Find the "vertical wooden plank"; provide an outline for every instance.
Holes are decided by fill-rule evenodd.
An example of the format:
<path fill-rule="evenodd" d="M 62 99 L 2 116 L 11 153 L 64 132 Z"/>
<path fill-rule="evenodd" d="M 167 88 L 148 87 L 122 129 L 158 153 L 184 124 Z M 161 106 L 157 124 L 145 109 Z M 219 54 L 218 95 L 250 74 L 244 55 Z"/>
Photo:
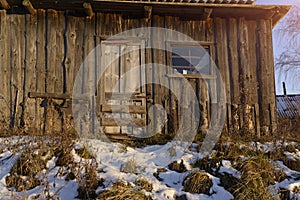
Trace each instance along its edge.
<path fill-rule="evenodd" d="M 55 73 L 55 79 L 54 92 L 57 93 L 63 93 L 66 89 L 66 82 L 65 78 L 65 74 L 64 74 L 66 70 L 63 62 L 65 58 L 64 59 L 66 51 L 65 46 L 64 36 L 66 27 L 65 21 L 65 13 L 61 11 L 60 10 L 57 14 L 58 19 L 56 29 L 54 26 L 53 28 L 56 32 L 56 52 L 57 50 L 55 61 L 54 69 Z"/>
<path fill-rule="evenodd" d="M 213 116 L 213 115 L 217 114 L 212 112 L 212 109 L 213 111 L 216 105 L 218 96 L 217 95 L 217 89 L 216 80 L 209 80 L 209 84 L 210 94 L 209 98 L 210 101 L 207 102 L 208 120 L 208 123 L 211 124 L 211 119 L 216 118 L 216 116 Z M 206 20 L 205 24 L 203 24 L 206 30 L 205 32 L 206 36 L 206 41 L 213 42 L 215 42 L 214 23 L 212 18 L 210 18 Z M 214 58 L 214 62 L 212 63 L 215 63 L 217 49 L 211 49 L 211 57 Z M 213 66 L 211 69 L 211 74 L 214 75 L 216 74 L 215 70 L 216 66 Z"/>
<path fill-rule="evenodd" d="M 251 56 L 250 54 L 255 52 L 250 52 L 250 43 L 252 43 L 248 40 L 250 39 L 248 26 L 247 27 L 247 22 L 244 18 L 240 18 L 239 21 L 239 44 L 238 42 L 239 47 L 240 63 L 240 75 L 241 73 L 240 79 L 242 88 L 241 93 L 241 99 L 243 116 L 244 126 L 249 131 L 253 129 L 253 122 L 251 118 L 250 104 L 253 102 L 253 99 L 251 103 L 252 96 L 251 83 L 250 76 L 251 78 Z"/>
<path fill-rule="evenodd" d="M 63 32 L 65 27 L 64 24 L 64 16 L 63 12 L 59 11 L 49 10 L 48 13 L 48 27 L 47 54 L 48 52 L 47 59 L 47 67 L 46 88 L 46 92 L 53 93 L 63 93 L 63 86 L 62 82 L 63 76 L 63 68 L 62 63 L 64 56 L 64 49 Z M 49 104 L 46 109 L 47 109 L 46 122 L 47 120 L 47 131 L 50 133 L 57 133 L 61 132 L 62 128 L 62 117 L 59 113 L 54 107 L 54 103 L 60 104 L 61 102 L 54 100 L 50 100 Z"/>
<path fill-rule="evenodd" d="M 267 62 L 269 70 L 269 85 L 268 83 L 269 89 L 269 102 L 271 106 L 271 113 L 270 117 L 271 117 L 270 121 L 271 125 L 271 129 L 272 133 L 276 133 L 277 119 L 276 98 L 275 79 L 274 59 L 273 51 L 272 30 L 272 22 L 271 20 L 267 20 L 266 23 L 266 31 L 268 36 L 267 39 L 267 58 L 268 62 Z"/>
<path fill-rule="evenodd" d="M 1 113 L 0 118 L 1 122 L 1 127 L 3 127 L 6 131 L 8 128 L 9 123 L 10 105 L 10 97 L 9 93 L 10 89 L 10 67 L 9 58 L 10 42 L 9 35 L 10 37 L 9 28 L 10 22 L 5 10 L 0 10 L 0 22 L 1 26 L 0 31 L 0 66 L 1 80 L 2 80 L 0 84 L 0 108 L 2 112 Z"/>
<path fill-rule="evenodd" d="M 73 84 L 75 81 L 75 79 L 82 63 L 83 62 L 84 54 L 84 43 L 85 39 L 84 36 L 85 30 L 85 25 L 84 18 L 76 18 L 75 24 L 76 24 L 75 27 L 74 32 L 75 30 L 75 43 L 74 54 L 75 56 L 74 61 L 74 65 L 71 65 L 71 67 L 74 67 L 73 74 Z M 73 51 L 69 46 L 68 51 Z M 71 86 L 67 86 L 70 88 L 72 87 L 73 89 L 73 85 Z M 72 34 L 68 36 L 72 38 Z M 75 20 L 75 18 L 72 18 L 72 21 Z M 71 21 L 70 17 L 69 20 L 70 21 Z M 70 43 L 71 45 L 71 40 Z"/>
<path fill-rule="evenodd" d="M 11 128 L 18 128 L 20 125 L 22 109 L 20 105 L 22 101 L 23 95 L 24 72 L 24 25 L 25 25 L 24 21 L 25 17 L 21 15 L 10 15 L 11 21 L 11 43 L 12 47 L 11 52 L 11 83 L 10 87 L 11 93 L 11 99 L 13 106 L 13 110 L 11 118 Z"/>
<path fill-rule="evenodd" d="M 237 20 L 234 18 L 229 18 L 228 21 L 228 48 L 230 72 L 231 76 L 230 75 L 231 81 L 231 102 L 234 104 L 239 104 L 240 102 L 240 98 L 239 79 L 239 67 L 238 52 L 237 35 L 238 37 L 237 28 Z"/>
<path fill-rule="evenodd" d="M 226 99 L 221 99 L 219 96 L 219 101 L 229 103 L 230 105 L 231 101 L 230 94 L 231 96 L 230 83 L 229 67 L 228 58 L 228 51 L 227 46 L 228 48 L 227 37 L 227 26 L 226 19 L 216 18 L 214 19 L 215 27 L 215 32 L 214 30 L 215 36 L 216 48 L 217 52 L 216 63 L 220 72 L 221 76 L 225 89 L 225 91 Z M 225 130 L 226 129 L 227 132 L 229 132 L 229 127 L 231 127 L 231 123 L 228 119 L 228 116 Z M 223 91 L 218 91 L 219 95 Z"/>
<path fill-rule="evenodd" d="M 45 10 L 38 10 L 37 13 L 37 21 L 36 38 L 37 36 L 36 45 L 36 92 L 46 92 L 46 77 L 47 71 L 46 64 L 47 66 L 46 59 L 46 46 L 47 36 L 46 25 L 47 27 L 46 20 L 46 14 Z M 45 122 L 44 117 L 44 110 L 45 109 L 40 106 L 42 101 L 41 99 L 36 99 L 35 107 L 36 111 L 35 120 L 35 124 L 37 131 L 38 132 L 42 133 L 45 124 L 43 123 Z"/>
<path fill-rule="evenodd" d="M 249 62 L 249 69 L 248 73 L 246 77 L 248 82 L 249 82 L 249 102 L 252 106 L 253 105 L 258 102 L 258 90 L 257 73 L 256 68 L 257 70 L 256 44 L 257 43 L 253 41 L 257 41 L 256 34 L 256 25 L 257 27 L 256 21 L 252 20 L 248 20 L 247 22 L 248 38 L 248 44 L 249 50 L 248 48 Z"/>
<path fill-rule="evenodd" d="M 97 46 L 96 50 L 96 54 L 97 78 L 99 81 L 97 87 L 97 88 L 96 109 L 98 114 L 98 117 L 100 117 L 100 122 L 103 117 L 103 115 L 101 112 L 101 105 L 104 104 L 105 104 L 105 93 L 104 88 L 105 90 L 104 83 L 105 83 L 104 78 L 104 74 L 101 75 L 100 72 L 102 69 L 104 67 L 102 61 L 101 63 L 102 56 L 102 52 L 100 47 L 101 45 L 101 38 L 98 36 L 104 35 L 104 31 L 103 33 L 104 27 L 104 14 L 102 13 L 97 13 L 96 18 L 97 19 L 95 23 L 96 23 L 96 46 Z"/>
<path fill-rule="evenodd" d="M 201 119 L 200 126 L 200 130 L 202 134 L 205 134 L 207 130 L 209 125 L 208 122 L 209 116 L 208 103 L 209 99 L 208 92 L 208 88 L 207 81 L 203 79 L 199 80 L 198 81 L 198 96 L 200 112 L 200 121 Z M 211 38 L 213 38 L 213 35 L 208 38 L 206 33 L 209 26 L 206 26 L 207 22 L 202 20 L 200 21 L 196 21 L 195 27 L 196 25 L 196 31 L 195 40 L 200 41 L 211 41 L 210 37 Z"/>
<path fill-rule="evenodd" d="M 68 93 L 72 93 L 73 86 L 76 75 L 76 69 L 79 67 L 76 65 L 80 65 L 80 63 L 76 63 L 75 61 L 77 57 L 81 57 L 82 56 L 75 51 L 79 50 L 80 49 L 76 49 L 76 40 L 77 36 L 76 27 L 77 18 L 72 16 L 67 16 L 66 19 L 67 26 L 65 35 L 66 39 L 66 45 L 65 43 L 66 53 L 64 63 L 66 70 L 66 80 L 67 78 L 66 85 L 66 92 Z M 81 43 L 77 44 L 78 45 Z"/>
<path fill-rule="evenodd" d="M 171 92 L 169 92 L 169 102 L 170 100 L 169 116 L 170 116 L 168 120 L 169 120 L 168 124 L 169 124 L 168 128 L 170 129 L 167 131 L 175 134 L 179 127 L 179 110 L 178 112 L 179 107 L 179 103 L 180 97 L 175 96 L 172 92 L 180 87 L 180 82 L 177 80 L 173 79 L 169 79 L 169 85 Z M 174 22 L 175 20 L 179 20 L 178 18 L 170 16 L 166 16 L 165 19 L 165 27 L 172 30 L 176 30 L 176 25 Z M 170 44 L 168 43 L 166 47 L 168 51 L 167 52 L 167 66 L 171 68 L 172 66 L 172 54 L 171 49 L 172 51 Z M 175 41 L 179 38 L 177 34 L 173 34 L 174 32 L 169 31 L 167 37 L 167 39 Z M 168 69 L 168 73 L 172 73 L 173 72 Z"/>
<path fill-rule="evenodd" d="M 37 90 L 37 86 L 36 84 L 37 80 L 36 73 L 36 57 L 37 51 L 36 53 L 37 47 L 36 49 L 37 33 L 36 35 L 37 27 L 37 16 L 35 15 L 26 15 L 26 29 L 25 36 L 26 42 L 25 40 L 26 46 L 25 44 L 26 50 L 25 48 L 26 76 L 26 83 L 25 88 L 26 98 L 24 103 L 26 103 L 25 108 L 25 115 L 24 117 L 26 128 L 30 128 L 28 129 L 33 132 L 34 130 L 37 134 L 36 126 L 37 128 L 36 119 L 36 99 L 28 98 L 28 92 L 33 92 Z"/>
<path fill-rule="evenodd" d="M 239 66 L 238 51 L 237 36 L 238 38 L 237 23 L 237 19 L 233 18 L 229 18 L 227 24 L 228 28 L 228 36 L 227 34 L 228 40 L 228 58 L 230 74 L 230 81 L 231 93 L 230 91 L 231 99 L 231 119 L 232 129 L 230 130 L 237 130 L 239 129 L 238 116 L 236 108 L 239 103 L 240 105 L 240 95 L 239 74 Z"/>
<path fill-rule="evenodd" d="M 59 56 L 59 51 L 58 46 L 59 44 L 57 40 L 57 36 L 58 21 L 58 12 L 54 10 L 48 10 L 47 13 L 47 42 L 46 46 L 47 50 L 47 63 L 46 86 L 46 92 L 50 93 L 54 93 L 56 89 L 55 88 L 56 85 L 59 77 L 56 77 L 55 70 L 59 70 L 57 69 L 62 67 L 60 65 L 56 67 L 57 56 Z"/>
<path fill-rule="evenodd" d="M 85 64 L 84 67 L 85 75 L 84 73 L 85 80 L 84 84 L 88 84 L 84 87 L 89 90 L 86 92 L 91 91 L 93 95 L 94 94 L 89 101 L 90 101 L 90 109 L 94 109 L 95 108 L 95 104 L 94 97 L 96 95 L 96 91 L 95 78 L 96 78 L 95 71 L 95 64 L 96 62 L 95 57 L 96 59 L 95 54 L 90 54 L 92 53 L 96 53 L 91 51 L 95 48 L 94 40 L 95 28 L 95 15 L 92 17 L 86 18 L 85 21 L 85 25 L 84 46 L 84 59 Z M 90 124 L 88 124 L 89 126 L 90 133 L 94 133 L 95 120 L 95 116 L 92 114 L 95 112 L 91 112 L 90 118 L 89 120 Z M 86 60 L 88 56 L 89 60 Z"/>
<path fill-rule="evenodd" d="M 259 46 L 258 47 L 258 52 L 260 56 L 258 59 L 258 71 L 260 75 L 259 80 L 260 88 L 259 86 L 260 106 L 261 106 L 260 111 L 260 115 L 262 130 L 263 134 L 268 134 L 270 130 L 271 121 L 270 116 L 271 116 L 270 112 L 269 105 L 274 102 L 275 104 L 274 73 L 274 65 L 272 49 L 271 31 L 270 20 L 259 20 L 257 34 Z"/>
<path fill-rule="evenodd" d="M 165 52 L 159 49 L 166 49 L 165 48 L 165 41 L 166 37 L 165 33 L 162 29 L 161 31 L 157 31 L 153 32 L 152 39 L 153 44 L 157 49 L 155 49 L 151 52 L 153 53 L 152 62 L 155 68 L 153 70 L 153 79 L 155 83 L 159 83 L 163 81 L 165 81 L 166 68 L 164 68 L 160 67 L 158 71 L 158 64 L 160 64 L 164 66 L 166 65 Z M 155 84 L 154 86 L 153 84 L 153 97 L 155 104 L 158 104 L 163 105 L 163 101 L 164 101 L 166 96 L 168 93 L 163 86 L 159 84 Z M 151 24 L 155 27 L 164 27 L 165 25 L 164 21 L 164 17 L 155 15 L 153 17 L 153 24 Z M 153 130 L 158 130 L 160 125 L 161 127 L 161 122 L 164 122 L 164 119 L 161 119 L 155 112 L 153 113 L 154 119 L 152 119 L 158 123 L 153 127 Z"/>

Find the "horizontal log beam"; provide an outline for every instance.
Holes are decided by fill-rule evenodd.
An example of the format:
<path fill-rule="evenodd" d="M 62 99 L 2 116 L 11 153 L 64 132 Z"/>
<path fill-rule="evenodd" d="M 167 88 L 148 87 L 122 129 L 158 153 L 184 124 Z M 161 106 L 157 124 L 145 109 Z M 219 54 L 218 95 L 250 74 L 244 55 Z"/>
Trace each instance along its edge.
<path fill-rule="evenodd" d="M 52 93 L 43 93 L 33 92 L 29 92 L 28 95 L 29 98 L 47 98 L 58 99 L 63 100 L 68 99 L 72 99 L 71 95 L 69 94 Z"/>

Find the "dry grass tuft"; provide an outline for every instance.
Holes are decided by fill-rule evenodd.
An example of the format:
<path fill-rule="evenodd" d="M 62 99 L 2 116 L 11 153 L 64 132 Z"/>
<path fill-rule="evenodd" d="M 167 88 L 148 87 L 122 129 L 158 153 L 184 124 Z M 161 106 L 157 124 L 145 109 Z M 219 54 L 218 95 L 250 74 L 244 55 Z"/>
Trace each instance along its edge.
<path fill-rule="evenodd" d="M 81 157 L 85 159 L 93 159 L 95 158 L 90 151 L 86 146 L 83 146 L 83 148 L 77 149 L 75 149 L 75 152 Z"/>
<path fill-rule="evenodd" d="M 63 166 L 68 167 L 71 163 L 72 165 L 73 160 L 73 157 L 71 153 L 71 149 L 69 148 L 58 148 L 56 151 L 57 156 L 56 165 L 57 166 Z"/>
<path fill-rule="evenodd" d="M 152 200 L 152 198 L 151 197 L 146 195 L 142 192 L 141 193 L 140 189 L 134 188 L 128 184 L 127 184 L 120 181 L 115 183 L 114 183 L 112 187 L 108 190 L 103 191 L 97 198 L 97 199 L 102 200 L 144 200 Z"/>
<path fill-rule="evenodd" d="M 39 176 L 39 174 L 42 170 L 46 168 L 46 163 L 49 158 L 50 160 L 50 155 L 49 157 L 45 156 L 44 151 L 43 153 L 43 148 L 38 151 L 34 149 L 28 148 L 23 152 L 13 166 L 10 172 L 10 175 L 6 177 L 6 181 L 7 187 L 12 188 L 19 192 L 31 189 L 37 186 L 42 184 L 42 180 Z"/>
<path fill-rule="evenodd" d="M 183 184 L 184 188 L 184 191 L 192 193 L 201 193 L 205 194 L 210 195 L 210 188 L 211 188 L 213 184 L 211 179 L 210 178 L 205 172 L 199 171 L 198 172 L 192 173 L 186 178 Z"/>
<path fill-rule="evenodd" d="M 253 199 L 254 200 L 262 200 L 260 199 L 270 200 L 274 199 L 270 193 L 269 194 L 268 186 L 275 183 L 275 172 L 274 168 L 267 158 L 262 155 L 260 156 L 255 156 L 246 160 L 247 161 L 241 161 L 235 165 L 237 169 L 242 172 L 241 181 L 237 184 L 237 188 L 233 193 L 236 199 L 243 200 Z"/>
<path fill-rule="evenodd" d="M 77 198 L 84 199 L 95 199 L 97 196 L 96 191 L 99 186 L 103 186 L 104 179 L 100 178 L 97 177 L 97 174 L 96 167 L 92 165 L 94 164 L 86 164 L 85 168 L 85 172 L 84 177 L 81 182 L 77 190 L 78 192 L 78 194 Z"/>
<path fill-rule="evenodd" d="M 140 188 L 140 189 L 144 189 L 145 191 L 150 192 L 153 190 L 153 186 L 152 185 L 147 179 L 143 178 L 141 178 L 134 182 L 134 184 Z"/>
<path fill-rule="evenodd" d="M 177 172 L 180 173 L 186 172 L 187 170 L 183 162 L 183 161 L 182 159 L 180 163 L 179 163 L 176 161 L 173 162 L 168 165 L 168 167 L 169 169 Z"/>

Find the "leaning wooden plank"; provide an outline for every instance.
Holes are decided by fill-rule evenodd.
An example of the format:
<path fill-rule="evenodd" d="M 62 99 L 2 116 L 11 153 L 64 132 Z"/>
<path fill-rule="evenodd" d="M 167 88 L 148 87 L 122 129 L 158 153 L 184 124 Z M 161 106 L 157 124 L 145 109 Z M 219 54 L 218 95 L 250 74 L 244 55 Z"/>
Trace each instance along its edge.
<path fill-rule="evenodd" d="M 87 15 L 90 17 L 92 17 L 94 15 L 93 10 L 91 4 L 92 3 L 89 3 L 85 2 L 84 4 L 83 2 L 83 6 L 86 14 Z"/>
<path fill-rule="evenodd" d="M 10 9 L 10 6 L 6 0 L 0 0 L 0 3 L 1 7 L 7 10 L 8 9 Z"/>
<path fill-rule="evenodd" d="M 30 1 L 31 0 L 23 0 L 22 5 L 26 7 L 26 8 L 30 13 L 31 14 L 33 15 L 36 14 L 36 11 Z"/>
<path fill-rule="evenodd" d="M 128 105 L 102 105 L 102 112 L 106 112 L 125 113 L 129 113 L 142 114 L 146 114 L 146 110 L 144 106 Z"/>
<path fill-rule="evenodd" d="M 132 122 L 134 122 L 130 124 L 128 119 L 124 118 L 122 119 L 118 118 L 116 122 L 114 119 L 115 118 L 103 118 L 101 124 L 103 126 L 129 126 L 138 125 L 136 126 L 144 127 L 146 124 L 145 119 L 132 119 Z"/>

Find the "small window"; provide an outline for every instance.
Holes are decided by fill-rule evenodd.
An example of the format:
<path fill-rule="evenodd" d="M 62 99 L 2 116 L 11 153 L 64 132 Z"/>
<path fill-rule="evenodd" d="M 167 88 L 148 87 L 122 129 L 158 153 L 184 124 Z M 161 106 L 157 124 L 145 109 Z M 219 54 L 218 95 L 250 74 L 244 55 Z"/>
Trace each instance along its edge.
<path fill-rule="evenodd" d="M 173 72 L 174 73 L 175 69 L 178 73 L 183 74 L 201 74 L 210 75 L 211 73 L 211 56 L 210 58 L 211 52 L 210 45 L 203 46 L 193 45 L 175 44 L 171 45 L 171 50 L 172 54 L 171 57 L 171 61 Z"/>

